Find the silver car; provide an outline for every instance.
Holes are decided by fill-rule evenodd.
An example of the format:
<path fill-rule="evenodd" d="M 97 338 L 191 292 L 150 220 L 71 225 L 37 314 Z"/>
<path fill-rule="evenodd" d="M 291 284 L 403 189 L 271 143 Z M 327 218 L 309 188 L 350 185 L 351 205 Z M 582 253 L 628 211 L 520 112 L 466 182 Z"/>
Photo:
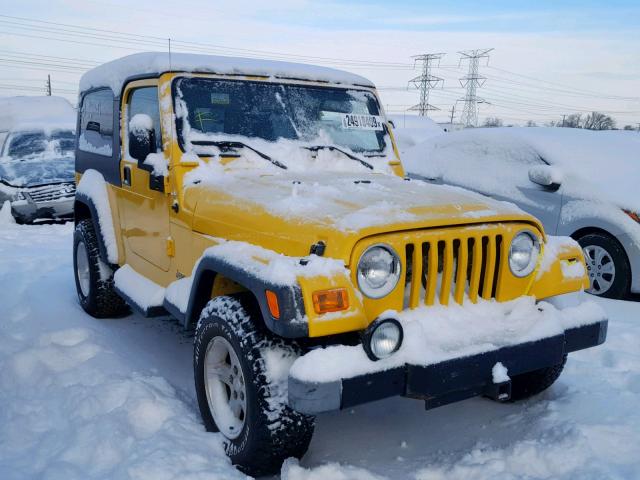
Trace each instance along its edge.
<path fill-rule="evenodd" d="M 624 298 L 629 293 L 640 293 L 640 189 L 637 185 L 640 174 L 640 136 L 627 136 L 622 132 L 597 133 L 585 131 L 573 132 L 568 129 L 522 128 L 500 129 L 475 129 L 444 134 L 407 149 L 400 148 L 404 164 L 409 176 L 421 180 L 458 186 L 513 203 L 541 220 L 548 234 L 570 236 L 579 242 L 583 249 L 591 281 L 589 293 L 610 298 Z"/>
<path fill-rule="evenodd" d="M 74 162 L 75 136 L 73 131 L 60 129 L 47 132 L 40 130 L 23 130 L 6 133 L 0 147 L 0 205 L 10 201 L 12 214 L 19 223 L 33 223 L 71 220 L 73 216 L 73 207 L 75 191 L 74 176 Z"/>

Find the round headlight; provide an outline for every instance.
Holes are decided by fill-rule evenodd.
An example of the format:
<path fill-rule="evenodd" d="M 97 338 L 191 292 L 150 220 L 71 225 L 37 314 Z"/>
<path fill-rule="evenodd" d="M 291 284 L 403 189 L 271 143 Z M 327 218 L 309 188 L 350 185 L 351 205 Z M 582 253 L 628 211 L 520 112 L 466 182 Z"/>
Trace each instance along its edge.
<path fill-rule="evenodd" d="M 518 277 L 524 277 L 528 275 L 535 269 L 540 251 L 540 244 L 537 236 L 529 231 L 521 231 L 513 238 L 511 244 L 509 252 L 509 265 L 512 273 Z"/>
<path fill-rule="evenodd" d="M 371 298 L 380 298 L 390 293 L 395 287 L 400 277 L 401 270 L 400 259 L 394 250 L 389 245 L 375 245 L 368 248 L 361 256 L 357 268 L 357 279 L 360 290 L 367 296 Z"/>
<path fill-rule="evenodd" d="M 371 360 L 375 361 L 389 357 L 399 349 L 402 344 L 403 338 L 403 331 L 402 327 L 398 321 L 394 319 L 386 319 L 374 322 L 365 332 L 363 340 L 363 347 L 368 356 Z"/>

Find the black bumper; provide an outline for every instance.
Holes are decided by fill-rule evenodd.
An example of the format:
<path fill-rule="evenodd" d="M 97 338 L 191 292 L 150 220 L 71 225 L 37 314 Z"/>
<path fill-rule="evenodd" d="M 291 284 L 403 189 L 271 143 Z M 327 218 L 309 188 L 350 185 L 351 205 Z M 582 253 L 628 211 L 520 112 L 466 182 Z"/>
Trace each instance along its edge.
<path fill-rule="evenodd" d="M 510 377 L 562 363 L 565 354 L 603 344 L 606 338 L 608 321 L 603 320 L 596 323 L 566 330 L 563 334 L 475 355 L 453 359 L 428 366 L 406 365 L 388 370 L 324 383 L 306 382 L 289 376 L 289 405 L 300 413 L 313 414 L 347 408 L 357 405 L 393 396 L 403 396 L 425 400 L 426 409 L 433 408 L 479 395 L 488 395 L 501 398 L 500 386 L 493 383 L 492 370 L 496 363 L 501 362 L 507 369 Z"/>

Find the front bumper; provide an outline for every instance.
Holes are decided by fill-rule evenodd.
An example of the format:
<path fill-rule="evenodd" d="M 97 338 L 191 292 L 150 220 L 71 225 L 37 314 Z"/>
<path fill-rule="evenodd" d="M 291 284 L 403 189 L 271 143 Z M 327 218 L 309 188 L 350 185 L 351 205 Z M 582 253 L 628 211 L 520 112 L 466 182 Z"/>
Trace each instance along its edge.
<path fill-rule="evenodd" d="M 308 382 L 289 376 L 288 395 L 289 407 L 304 414 L 314 414 L 341 409 L 393 396 L 402 396 L 425 400 L 426 409 L 433 408 L 480 395 L 486 395 L 506 400 L 499 390 L 505 385 L 497 385 L 493 382 L 492 369 L 499 361 L 507 368 L 509 377 L 560 364 L 566 354 L 602 344 L 606 338 L 608 321 L 604 319 L 594 323 L 565 330 L 562 334 L 465 357 L 456 358 L 425 366 L 407 365 L 377 372 L 325 382 Z"/>

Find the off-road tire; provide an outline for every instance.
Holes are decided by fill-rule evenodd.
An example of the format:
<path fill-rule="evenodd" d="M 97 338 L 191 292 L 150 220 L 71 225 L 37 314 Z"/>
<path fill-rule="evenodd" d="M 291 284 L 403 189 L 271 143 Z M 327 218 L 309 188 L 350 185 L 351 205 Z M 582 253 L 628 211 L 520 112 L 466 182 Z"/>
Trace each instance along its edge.
<path fill-rule="evenodd" d="M 246 385 L 247 410 L 242 431 L 236 439 L 224 438 L 226 452 L 236 467 L 244 473 L 253 476 L 260 476 L 278 473 L 285 459 L 290 457 L 301 458 L 307 451 L 314 429 L 314 417 L 295 412 L 286 405 L 286 382 L 268 383 L 266 372 L 265 350 L 273 348 L 283 349 L 295 355 L 300 353 L 299 348 L 293 343 L 274 336 L 262 326 L 259 311 L 247 298 L 224 296 L 211 300 L 202 311 L 196 331 L 194 350 L 194 373 L 196 390 L 200 412 L 207 431 L 214 432 L 219 431 L 212 416 L 207 399 L 205 380 L 205 355 L 209 344 L 216 337 L 221 336 L 230 343 L 240 362 Z"/>
<path fill-rule="evenodd" d="M 582 248 L 589 246 L 597 246 L 605 249 L 612 259 L 615 269 L 615 277 L 613 283 L 609 289 L 601 294 L 594 293 L 594 295 L 615 299 L 625 299 L 629 293 L 631 278 L 631 268 L 625 251 L 618 241 L 610 235 L 603 233 L 591 233 L 576 239 Z M 589 259 L 585 258 L 588 263 Z"/>
<path fill-rule="evenodd" d="M 96 318 L 119 317 L 129 312 L 129 308 L 125 302 L 116 292 L 114 288 L 113 272 L 112 268 L 101 260 L 99 253 L 98 239 L 91 219 L 85 219 L 77 223 L 74 233 L 73 256 L 73 268 L 77 293 L 80 304 L 87 313 Z M 84 243 L 88 259 L 89 269 L 89 291 L 87 295 L 83 294 L 78 276 L 77 262 L 78 258 L 78 244 Z"/>
<path fill-rule="evenodd" d="M 514 376 L 511 380 L 511 396 L 510 400 L 513 402 L 526 399 L 536 395 L 549 388 L 559 377 L 563 370 L 567 360 L 567 355 L 565 355 L 562 362 L 557 365 Z"/>

